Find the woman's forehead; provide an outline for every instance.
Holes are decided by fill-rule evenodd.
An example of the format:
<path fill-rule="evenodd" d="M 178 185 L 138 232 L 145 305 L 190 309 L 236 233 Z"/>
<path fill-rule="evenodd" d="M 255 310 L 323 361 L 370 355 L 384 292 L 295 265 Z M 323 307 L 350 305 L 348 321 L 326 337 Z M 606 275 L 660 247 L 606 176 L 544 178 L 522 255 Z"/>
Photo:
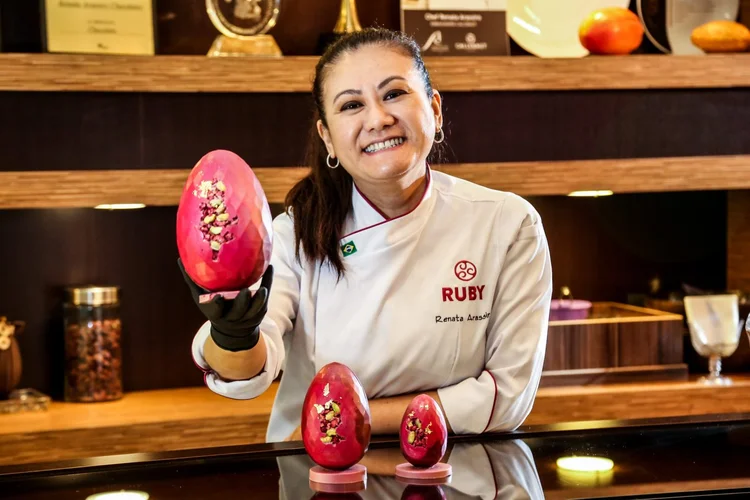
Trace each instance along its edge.
<path fill-rule="evenodd" d="M 386 79 L 393 76 L 398 76 L 408 80 L 418 78 L 412 59 L 403 53 L 392 48 L 373 46 L 367 46 L 345 54 L 331 67 L 325 82 L 328 92 L 334 92 L 330 96 L 335 96 L 339 91 L 351 88 L 357 90 L 370 86 L 377 86 Z"/>

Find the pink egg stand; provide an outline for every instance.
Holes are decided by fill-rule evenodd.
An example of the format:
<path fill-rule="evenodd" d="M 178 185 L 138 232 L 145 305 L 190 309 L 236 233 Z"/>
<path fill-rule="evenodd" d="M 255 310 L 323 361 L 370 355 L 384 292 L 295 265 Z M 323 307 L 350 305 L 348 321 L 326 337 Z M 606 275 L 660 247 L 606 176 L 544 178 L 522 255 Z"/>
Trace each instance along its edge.
<path fill-rule="evenodd" d="M 416 480 L 420 482 L 416 484 L 445 484 L 441 481 L 448 479 L 452 474 L 452 468 L 450 464 L 440 462 L 428 468 L 417 467 L 409 463 L 403 463 L 396 466 L 396 474 L 397 478 L 409 480 Z"/>

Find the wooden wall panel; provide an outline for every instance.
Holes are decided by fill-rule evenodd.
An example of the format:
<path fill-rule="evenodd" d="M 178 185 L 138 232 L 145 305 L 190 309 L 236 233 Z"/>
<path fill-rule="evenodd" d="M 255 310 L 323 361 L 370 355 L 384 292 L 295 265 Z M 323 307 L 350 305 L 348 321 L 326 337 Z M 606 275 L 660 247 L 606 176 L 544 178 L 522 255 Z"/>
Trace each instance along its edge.
<path fill-rule="evenodd" d="M 159 94 L 41 93 L 0 92 L 0 171 L 153 168 L 190 168 L 210 149 L 227 148 L 245 157 L 252 166 L 295 166 L 303 162 L 305 143 L 312 117 L 309 97 L 302 94 Z M 750 144 L 743 129 L 750 120 L 750 91 L 735 89 L 718 91 L 678 90 L 664 91 L 448 93 L 444 101 L 446 139 L 439 162 L 459 163 L 568 160 L 750 154 Z M 716 168 L 707 160 L 706 169 Z"/>
<path fill-rule="evenodd" d="M 575 326 L 559 326 L 551 327 L 548 338 L 548 351 L 545 357 L 544 370 L 549 371 L 585 368 L 603 368 L 617 366 L 618 348 L 617 326 L 613 324 L 602 327 L 598 325 Z"/>
<path fill-rule="evenodd" d="M 750 190 L 728 192 L 727 221 L 727 286 L 731 289 L 750 290 Z"/>
<path fill-rule="evenodd" d="M 651 193 L 623 195 L 595 199 L 555 197 L 528 197 L 542 215 L 551 249 L 555 297 L 562 286 L 569 286 L 575 298 L 624 302 L 632 295 L 647 293 L 649 281 L 656 276 L 660 277 L 665 291 L 679 291 L 682 282 L 709 289 L 721 289 L 726 286 L 726 192 L 693 192 L 689 193 Z"/>

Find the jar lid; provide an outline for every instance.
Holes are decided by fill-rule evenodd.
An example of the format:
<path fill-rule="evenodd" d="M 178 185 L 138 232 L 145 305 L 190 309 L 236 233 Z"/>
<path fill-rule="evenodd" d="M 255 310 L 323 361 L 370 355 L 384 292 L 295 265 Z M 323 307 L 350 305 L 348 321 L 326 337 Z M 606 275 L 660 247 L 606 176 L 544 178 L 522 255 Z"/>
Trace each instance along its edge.
<path fill-rule="evenodd" d="M 68 301 L 75 305 L 92 305 L 94 306 L 110 304 L 114 304 L 118 302 L 118 297 L 119 287 L 113 286 L 85 286 L 81 287 L 72 287 L 66 288 L 67 296 Z"/>

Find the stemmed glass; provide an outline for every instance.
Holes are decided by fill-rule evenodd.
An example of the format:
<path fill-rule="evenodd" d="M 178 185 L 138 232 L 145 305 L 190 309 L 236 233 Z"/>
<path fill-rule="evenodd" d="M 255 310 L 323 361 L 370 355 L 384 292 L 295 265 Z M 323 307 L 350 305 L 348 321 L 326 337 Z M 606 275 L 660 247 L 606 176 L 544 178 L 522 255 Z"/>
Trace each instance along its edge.
<path fill-rule="evenodd" d="M 709 358 L 709 375 L 700 378 L 698 382 L 707 385 L 716 385 L 723 386 L 732 384 L 732 379 L 721 375 L 721 358 L 731 356 L 737 349 L 744 321 L 740 321 L 738 307 L 738 297 L 734 294 L 717 295 L 687 296 L 684 300 L 686 316 L 691 338 L 691 343 L 698 354 Z"/>

